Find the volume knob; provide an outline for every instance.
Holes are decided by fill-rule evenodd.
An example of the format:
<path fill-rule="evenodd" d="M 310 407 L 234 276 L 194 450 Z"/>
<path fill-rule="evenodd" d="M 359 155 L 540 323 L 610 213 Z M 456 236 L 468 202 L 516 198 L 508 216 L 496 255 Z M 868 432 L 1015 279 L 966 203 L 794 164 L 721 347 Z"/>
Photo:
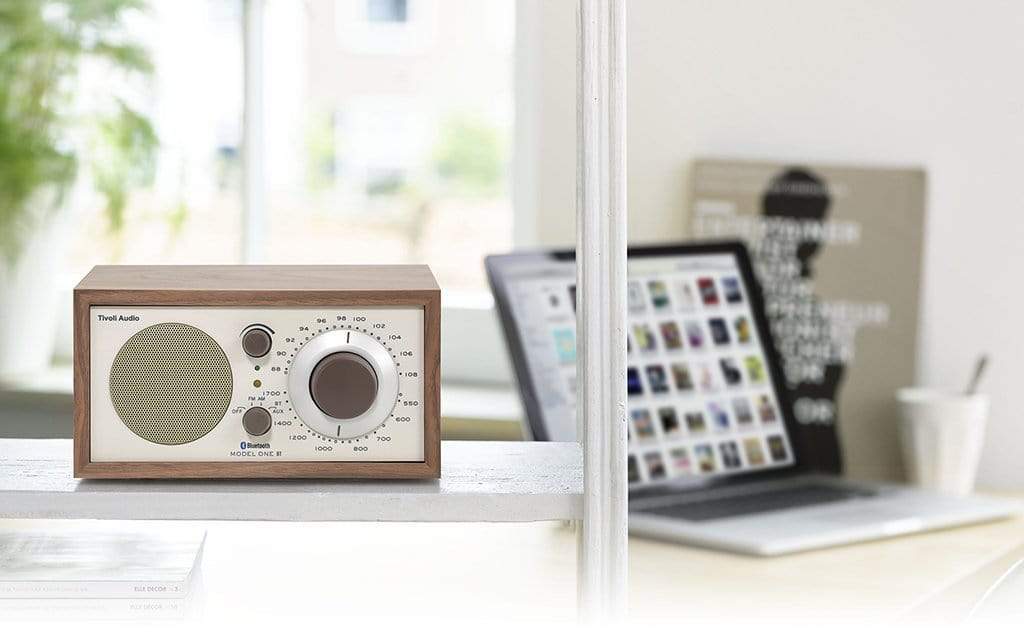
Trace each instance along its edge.
<path fill-rule="evenodd" d="M 328 416 L 338 419 L 352 419 L 368 411 L 376 399 L 378 384 L 376 373 L 370 363 L 361 356 L 351 352 L 337 352 L 324 357 L 316 366 L 310 376 L 310 393 L 317 407 Z"/>
<path fill-rule="evenodd" d="M 242 350 L 249 356 L 255 358 L 260 358 L 268 354 L 272 346 L 272 337 L 266 329 L 261 327 L 251 327 L 242 334 Z"/>

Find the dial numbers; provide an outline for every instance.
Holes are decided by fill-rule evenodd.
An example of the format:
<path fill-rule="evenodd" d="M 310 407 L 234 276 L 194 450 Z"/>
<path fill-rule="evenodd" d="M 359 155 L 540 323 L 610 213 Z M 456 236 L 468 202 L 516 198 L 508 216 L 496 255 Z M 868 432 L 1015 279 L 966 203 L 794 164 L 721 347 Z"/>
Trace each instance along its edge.
<path fill-rule="evenodd" d="M 265 359 L 271 360 L 263 369 L 280 377 L 288 387 L 282 391 L 280 420 L 282 426 L 300 425 L 299 429 L 281 429 L 282 435 L 292 440 L 307 436 L 317 452 L 324 452 L 336 459 L 330 452 L 341 451 L 345 457 L 359 458 L 363 452 L 373 453 L 390 446 L 408 434 L 411 426 L 419 426 L 422 419 L 421 397 L 422 389 L 421 354 L 416 350 L 419 338 L 409 339 L 409 324 L 393 323 L 390 319 L 351 313 L 319 315 L 288 330 L 277 327 L 276 348 Z M 364 418 L 358 421 L 337 419 L 319 409 L 311 395 L 309 362 L 313 355 L 302 352 L 314 350 L 327 351 L 321 344 L 330 336 L 332 345 L 338 345 L 343 335 L 347 345 L 373 349 L 385 353 L 388 361 L 382 363 L 385 376 L 392 375 L 397 389 L 393 398 L 388 394 L 385 398 L 391 407 L 373 411 L 382 417 L 375 423 Z M 320 356 L 320 361 L 330 353 Z"/>
<path fill-rule="evenodd" d="M 351 445 L 357 443 L 389 444 L 393 435 L 384 431 L 389 423 L 406 422 L 421 418 L 411 416 L 410 406 L 418 405 L 418 399 L 410 403 L 403 390 L 409 382 L 420 384 L 419 372 L 413 371 L 409 376 L 402 368 L 403 360 L 407 368 L 418 361 L 412 351 L 395 346 L 404 336 L 385 321 L 369 319 L 360 315 L 336 315 L 329 317 L 318 317 L 313 323 L 300 326 L 295 336 L 285 336 L 285 344 L 291 346 L 281 351 L 287 355 L 288 363 L 283 372 L 287 376 L 291 406 L 297 417 L 317 438 L 335 444 Z M 318 366 L 325 359 L 347 353 L 346 365 L 361 379 L 363 387 L 373 384 L 363 366 L 372 368 L 378 391 L 368 410 L 355 416 L 340 418 L 336 415 L 348 413 L 343 402 L 339 408 L 321 408 L 312 393 L 318 392 L 323 395 L 345 392 L 346 388 L 341 382 L 332 386 L 309 384 Z M 366 394 L 357 392 L 352 395 L 355 401 L 367 400 Z"/>

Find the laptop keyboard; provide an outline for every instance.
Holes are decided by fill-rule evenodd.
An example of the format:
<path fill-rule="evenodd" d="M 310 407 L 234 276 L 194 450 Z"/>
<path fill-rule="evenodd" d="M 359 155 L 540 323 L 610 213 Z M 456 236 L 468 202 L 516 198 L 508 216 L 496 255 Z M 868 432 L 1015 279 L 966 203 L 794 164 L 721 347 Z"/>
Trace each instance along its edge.
<path fill-rule="evenodd" d="M 807 484 L 746 494 L 741 494 L 697 501 L 693 501 L 662 507 L 653 507 L 643 510 L 643 513 L 680 519 L 696 522 L 714 520 L 759 513 L 763 513 L 842 501 L 873 496 L 875 492 L 870 490 L 817 484 Z"/>

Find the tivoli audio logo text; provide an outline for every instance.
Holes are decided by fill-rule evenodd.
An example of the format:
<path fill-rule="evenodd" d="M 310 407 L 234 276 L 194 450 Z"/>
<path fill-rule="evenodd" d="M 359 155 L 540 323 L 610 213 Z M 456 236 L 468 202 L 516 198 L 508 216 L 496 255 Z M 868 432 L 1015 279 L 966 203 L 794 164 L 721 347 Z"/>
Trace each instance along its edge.
<path fill-rule="evenodd" d="M 140 321 L 140 317 L 137 315 L 127 315 L 121 314 L 107 315 L 97 314 L 97 320 L 100 322 L 136 322 Z"/>

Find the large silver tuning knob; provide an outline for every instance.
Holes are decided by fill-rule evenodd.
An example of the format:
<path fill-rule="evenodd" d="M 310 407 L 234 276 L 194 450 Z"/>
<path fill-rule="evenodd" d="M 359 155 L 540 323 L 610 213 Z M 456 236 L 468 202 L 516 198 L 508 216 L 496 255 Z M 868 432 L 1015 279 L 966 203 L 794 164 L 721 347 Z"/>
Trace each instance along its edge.
<path fill-rule="evenodd" d="M 361 436 L 375 429 L 387 420 L 396 404 L 398 393 L 398 375 L 394 361 L 387 349 L 373 337 L 359 331 L 337 330 L 318 335 L 302 346 L 296 354 L 289 371 L 289 395 L 295 412 L 306 425 L 322 436 L 339 439 L 348 439 Z"/>

